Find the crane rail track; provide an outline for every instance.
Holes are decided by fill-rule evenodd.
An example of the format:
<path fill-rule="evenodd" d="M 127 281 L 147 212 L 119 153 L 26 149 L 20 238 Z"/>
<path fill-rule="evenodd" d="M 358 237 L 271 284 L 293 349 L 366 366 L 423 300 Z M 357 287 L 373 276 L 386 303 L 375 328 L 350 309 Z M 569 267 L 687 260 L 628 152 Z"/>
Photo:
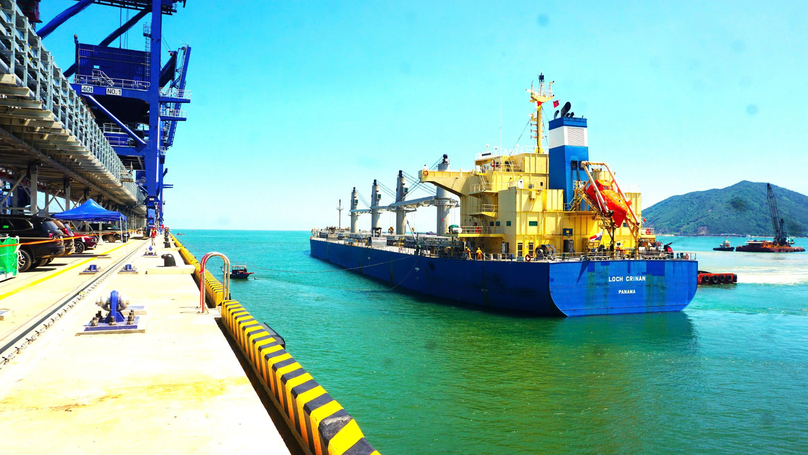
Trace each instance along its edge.
<path fill-rule="evenodd" d="M 0 369 L 11 361 L 23 350 L 40 336 L 58 320 L 81 301 L 101 283 L 116 272 L 119 266 L 127 261 L 142 250 L 143 244 L 119 259 L 96 276 L 71 291 L 66 295 L 23 323 L 19 329 L 0 341 L 5 343 L 0 348 Z"/>

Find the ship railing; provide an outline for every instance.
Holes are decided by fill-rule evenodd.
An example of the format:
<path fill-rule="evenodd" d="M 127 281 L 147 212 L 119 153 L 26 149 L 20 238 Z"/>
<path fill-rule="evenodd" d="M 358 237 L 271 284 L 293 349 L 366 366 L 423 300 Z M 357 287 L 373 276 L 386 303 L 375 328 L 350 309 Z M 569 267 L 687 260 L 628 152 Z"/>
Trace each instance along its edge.
<path fill-rule="evenodd" d="M 692 252 L 666 253 L 662 251 L 648 252 L 641 254 L 635 258 L 631 251 L 618 251 L 616 252 L 604 251 L 602 252 L 566 252 L 556 253 L 548 257 L 540 258 L 533 256 L 528 260 L 525 256 L 519 256 L 513 253 L 484 253 L 482 261 L 488 261 L 537 262 L 584 261 L 628 260 L 697 260 L 697 254 Z M 476 258 L 476 251 L 471 251 L 471 260 L 481 260 Z"/>
<path fill-rule="evenodd" d="M 336 241 L 359 246 L 386 249 L 406 254 L 430 257 L 451 257 L 472 260 L 495 261 L 530 262 L 542 262 L 628 260 L 697 260 L 697 252 L 665 252 L 660 249 L 645 249 L 635 256 L 633 250 L 573 252 L 557 252 L 547 257 L 539 258 L 532 256 L 529 260 L 524 256 L 520 256 L 514 253 L 483 253 L 483 259 L 477 259 L 476 250 L 472 249 L 466 254 L 463 242 L 452 237 L 439 237 L 431 239 L 417 239 L 407 236 L 384 236 L 380 238 L 374 237 L 382 242 L 367 240 L 372 237 L 367 234 L 352 234 L 344 230 L 314 229 L 311 235 L 331 242 Z M 483 226 L 466 226 L 463 230 L 480 228 L 481 233 L 489 232 L 490 228 Z"/>
<path fill-rule="evenodd" d="M 500 161 L 496 161 L 480 166 L 475 166 L 474 171 L 480 173 L 486 173 L 490 171 L 505 172 L 518 172 L 520 173 L 524 171 L 524 166 L 520 165 L 515 165 L 509 162 L 506 164 Z"/>
<path fill-rule="evenodd" d="M 487 226 L 472 225 L 464 226 L 461 225 L 460 227 L 462 230 L 461 234 L 492 234 L 494 229 L 493 227 Z"/>
<path fill-rule="evenodd" d="M 536 145 L 522 145 L 516 144 L 513 149 L 500 148 L 495 146 L 492 151 L 480 152 L 475 155 L 475 161 L 488 158 L 504 157 L 508 157 L 508 156 L 526 153 L 533 153 L 536 149 Z"/>
<path fill-rule="evenodd" d="M 489 191 L 493 188 L 492 187 L 491 183 L 487 183 L 477 184 L 472 184 L 471 189 L 471 193 L 476 193 L 480 192 Z"/>

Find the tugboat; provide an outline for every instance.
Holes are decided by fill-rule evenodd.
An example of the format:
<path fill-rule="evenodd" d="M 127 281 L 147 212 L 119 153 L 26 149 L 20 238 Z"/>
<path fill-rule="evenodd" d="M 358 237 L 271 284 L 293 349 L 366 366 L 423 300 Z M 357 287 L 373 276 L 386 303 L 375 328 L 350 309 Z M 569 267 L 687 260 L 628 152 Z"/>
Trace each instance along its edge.
<path fill-rule="evenodd" d="M 237 279 L 247 279 L 255 272 L 248 272 L 246 265 L 234 265 L 231 269 L 230 274 L 230 278 Z"/>
<path fill-rule="evenodd" d="M 399 170 L 394 201 L 388 205 L 381 203 L 383 185 L 374 180 L 368 209 L 358 208 L 360 197 L 355 187 L 351 193 L 350 232 L 314 229 L 310 238 L 311 256 L 375 279 L 399 290 L 407 290 L 472 306 L 544 316 L 579 316 L 682 311 L 696 295 L 698 264 L 693 253 L 673 253 L 669 245 L 664 250 L 651 229 L 643 226 L 640 193 L 623 191 L 608 164 L 589 160 L 587 119 L 574 116 L 569 101 L 550 120 L 546 144 L 542 110 L 550 106 L 560 107 L 541 74 L 538 90 L 528 90 L 535 111 L 532 116 L 534 143 L 511 150 L 487 149 L 476 155 L 471 170 L 451 170 L 447 154 L 430 168 L 425 165 L 416 177 Z M 406 213 L 426 205 L 436 206 L 436 236 L 407 230 Z M 416 185 L 434 184 L 436 196 L 408 200 L 407 178 L 417 181 Z M 381 211 L 395 212 L 395 234 L 382 234 Z M 357 222 L 360 214 L 371 214 L 370 231 L 359 232 Z M 457 201 L 449 196 L 459 198 L 460 222 L 451 225 L 449 209 Z"/>
<path fill-rule="evenodd" d="M 734 251 L 736 247 L 732 247 L 729 241 L 730 240 L 725 239 L 718 247 L 713 248 L 714 251 Z"/>

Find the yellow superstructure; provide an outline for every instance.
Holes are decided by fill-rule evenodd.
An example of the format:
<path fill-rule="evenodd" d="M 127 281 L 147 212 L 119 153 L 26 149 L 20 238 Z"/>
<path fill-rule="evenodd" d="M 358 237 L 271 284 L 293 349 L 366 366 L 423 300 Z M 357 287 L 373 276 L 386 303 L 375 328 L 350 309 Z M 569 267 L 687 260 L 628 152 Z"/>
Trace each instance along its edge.
<path fill-rule="evenodd" d="M 473 169 L 468 171 L 420 171 L 420 181 L 431 183 L 452 193 L 460 199 L 460 226 L 462 230 L 457 236 L 488 253 L 535 257 L 537 247 L 550 244 L 558 253 L 584 253 L 602 245 L 606 248 L 631 252 L 639 245 L 644 246 L 656 240 L 650 231 L 641 228 L 641 193 L 624 193 L 626 202 L 634 214 L 619 226 L 610 223 L 609 214 L 593 210 L 592 199 L 586 196 L 584 189 L 590 180 L 587 175 L 602 182 L 612 182 L 612 173 L 594 169 L 580 173 L 584 177 L 575 182 L 574 196 L 565 198 L 564 189 L 550 189 L 550 157 L 537 140 L 537 146 L 512 155 L 479 154 L 475 160 Z M 533 117 L 537 130 L 541 135 L 541 104 L 552 98 L 546 94 L 537 99 L 537 92 L 531 91 L 531 99 L 537 106 L 537 114 Z M 581 169 L 590 162 L 572 163 Z M 600 233 L 603 238 L 589 241 Z M 614 229 L 614 241 L 612 241 L 610 229 Z"/>

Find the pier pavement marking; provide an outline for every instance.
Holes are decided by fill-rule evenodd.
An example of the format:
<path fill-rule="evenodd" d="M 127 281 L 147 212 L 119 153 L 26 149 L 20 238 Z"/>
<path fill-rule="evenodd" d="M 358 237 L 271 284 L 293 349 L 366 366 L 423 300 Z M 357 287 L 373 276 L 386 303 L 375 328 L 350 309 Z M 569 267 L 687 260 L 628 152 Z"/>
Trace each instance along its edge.
<path fill-rule="evenodd" d="M 64 269 L 29 283 L 25 284 L 17 289 L 4 294 L 0 295 L 0 300 L 17 293 L 23 290 L 50 279 L 60 275 L 68 271 L 81 266 L 98 258 L 96 256 L 68 267 Z M 101 254 L 108 254 L 116 250 L 126 246 L 126 244 L 123 244 Z"/>

